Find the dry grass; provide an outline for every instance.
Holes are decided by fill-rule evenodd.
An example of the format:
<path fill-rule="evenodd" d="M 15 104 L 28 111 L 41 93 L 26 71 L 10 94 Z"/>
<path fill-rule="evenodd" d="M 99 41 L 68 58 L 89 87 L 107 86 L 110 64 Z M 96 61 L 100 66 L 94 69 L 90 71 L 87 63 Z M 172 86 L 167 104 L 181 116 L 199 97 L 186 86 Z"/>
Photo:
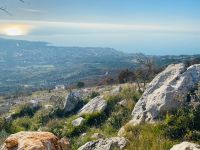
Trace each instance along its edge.
<path fill-rule="evenodd" d="M 136 126 L 134 127 L 129 125 L 125 126 L 126 134 L 125 132 L 125 137 L 126 137 L 130 140 L 130 144 L 128 147 L 129 150 L 169 150 L 175 143 L 176 145 L 176 141 L 173 141 L 165 137 L 162 133 L 162 129 L 158 128 L 160 127 L 156 125 L 145 124 L 147 125 L 142 125 Z"/>

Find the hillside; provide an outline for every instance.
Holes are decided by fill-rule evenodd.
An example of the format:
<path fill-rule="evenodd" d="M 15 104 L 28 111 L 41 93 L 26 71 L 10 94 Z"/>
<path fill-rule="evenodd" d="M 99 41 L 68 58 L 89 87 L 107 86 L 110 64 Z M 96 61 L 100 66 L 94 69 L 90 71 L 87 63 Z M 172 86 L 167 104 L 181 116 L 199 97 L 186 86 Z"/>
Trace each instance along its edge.
<path fill-rule="evenodd" d="M 4 39 L 0 39 L 0 94 L 5 94 L 23 92 L 36 90 L 43 89 L 50 89 L 55 87 L 55 85 L 63 84 L 67 86 L 77 82 L 78 81 L 83 81 L 88 80 L 97 84 L 98 79 L 103 78 L 107 76 L 116 77 L 120 70 L 128 68 L 133 69 L 138 66 L 137 58 L 140 57 L 141 58 L 148 57 L 153 59 L 157 65 L 162 67 L 172 63 L 178 63 L 197 58 L 200 58 L 200 55 L 188 56 L 190 55 L 174 56 L 147 56 L 143 54 L 130 54 L 121 52 L 111 48 L 89 47 L 64 47 L 52 46 L 47 43 L 43 42 L 37 42 L 14 40 Z"/>
<path fill-rule="evenodd" d="M 14 40 L 10 40 L 0 39 L 0 93 L 11 92 L 22 89 L 23 91 L 24 86 L 34 89 L 34 88 L 53 87 L 57 84 L 64 84 L 68 85 L 79 80 L 91 79 L 99 76 L 103 76 L 107 71 L 111 74 L 122 68 L 130 67 L 132 66 L 131 59 L 130 55 L 125 54 L 111 48 L 85 47 L 60 47 L 50 46 L 46 43 L 40 42 L 33 42 Z"/>
<path fill-rule="evenodd" d="M 189 147 L 200 149 L 198 144 L 200 138 L 199 134 L 200 130 L 199 123 L 200 113 L 200 64 L 195 64 L 188 67 L 184 63 L 172 64 L 165 68 L 163 71 L 156 75 L 143 92 L 139 91 L 137 84 L 133 83 L 97 86 L 71 90 L 41 91 L 35 92 L 28 96 L 17 97 L 10 110 L 1 115 L 0 120 L 0 146 L 2 143 L 2 150 L 7 150 L 10 148 L 22 149 L 25 147 L 30 150 L 34 147 L 38 149 L 49 147 L 53 150 L 107 150 L 118 149 L 122 150 L 126 149 L 131 150 L 178 150 L 176 149 L 185 150 Z M 7 138 L 6 142 L 3 141 Z"/>

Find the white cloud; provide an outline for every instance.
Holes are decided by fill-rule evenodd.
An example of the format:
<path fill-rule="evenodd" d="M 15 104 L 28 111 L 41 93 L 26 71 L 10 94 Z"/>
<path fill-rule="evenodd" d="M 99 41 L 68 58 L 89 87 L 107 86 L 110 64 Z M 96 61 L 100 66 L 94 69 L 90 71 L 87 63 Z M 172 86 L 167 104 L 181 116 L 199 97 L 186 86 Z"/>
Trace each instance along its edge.
<path fill-rule="evenodd" d="M 27 12 L 34 13 L 46 13 L 48 11 L 35 9 L 27 8 L 21 8 L 20 10 Z"/>
<path fill-rule="evenodd" d="M 63 30 L 64 32 L 73 28 L 73 29 L 77 29 L 83 31 L 88 31 L 92 30 L 99 31 L 105 31 L 107 32 L 112 31 L 116 32 L 114 31 L 143 31 L 164 32 L 168 32 L 193 33 L 200 33 L 200 26 L 190 25 L 175 25 L 171 24 L 167 25 L 155 24 L 123 24 L 103 23 L 92 23 L 66 22 L 38 21 L 0 21 L 0 26 L 6 23 L 11 25 L 14 24 L 25 24 L 25 25 L 34 27 L 36 30 L 39 29 L 50 29 L 54 30 L 54 34 L 56 31 L 56 29 Z M 47 31 L 50 32 L 51 32 L 51 30 Z M 32 30 L 32 29 L 33 28 L 29 29 Z"/>

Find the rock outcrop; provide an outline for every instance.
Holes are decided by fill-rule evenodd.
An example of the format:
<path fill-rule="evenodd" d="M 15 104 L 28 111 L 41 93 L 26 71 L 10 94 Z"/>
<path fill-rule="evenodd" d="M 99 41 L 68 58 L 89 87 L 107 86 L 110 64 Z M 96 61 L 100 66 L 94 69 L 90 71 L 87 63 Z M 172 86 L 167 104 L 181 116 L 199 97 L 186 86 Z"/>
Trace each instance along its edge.
<path fill-rule="evenodd" d="M 190 66 L 190 67 L 186 69 L 185 65 L 181 63 L 182 64 L 174 64 L 170 65 L 162 72 L 156 76 L 148 86 L 142 96 L 136 104 L 132 113 L 133 118 L 129 123 L 133 124 L 134 125 L 139 124 L 145 122 L 153 122 L 159 118 L 159 115 L 168 111 L 175 109 L 182 104 L 187 101 L 187 94 L 193 89 L 194 89 L 200 80 L 200 64 Z"/>
<path fill-rule="evenodd" d="M 64 106 L 64 113 L 68 113 L 74 110 L 75 110 L 75 109 L 81 101 L 81 99 L 78 92 L 70 92 L 65 99 Z"/>
<path fill-rule="evenodd" d="M 68 139 L 63 139 L 59 141 L 59 140 L 56 136 L 51 133 L 47 132 L 20 132 L 9 136 L 5 141 L 5 142 L 2 147 L 1 150 L 70 150 L 66 148 L 70 148 L 69 143 L 70 142 L 66 140 Z"/>
<path fill-rule="evenodd" d="M 200 150 L 200 145 L 195 144 L 193 143 L 187 142 L 183 142 L 179 144 L 173 146 L 170 150 Z"/>
<path fill-rule="evenodd" d="M 96 113 L 104 111 L 107 106 L 107 104 L 106 100 L 104 100 L 102 96 L 97 96 L 99 97 L 96 97 L 91 100 L 79 111 L 79 115 L 88 114 Z"/>
<path fill-rule="evenodd" d="M 100 139 L 96 141 L 87 142 L 87 143 L 79 148 L 77 149 L 80 150 L 107 150 L 118 149 L 122 150 L 126 148 L 125 147 L 129 144 L 128 140 L 123 137 L 112 137 L 114 138 Z"/>

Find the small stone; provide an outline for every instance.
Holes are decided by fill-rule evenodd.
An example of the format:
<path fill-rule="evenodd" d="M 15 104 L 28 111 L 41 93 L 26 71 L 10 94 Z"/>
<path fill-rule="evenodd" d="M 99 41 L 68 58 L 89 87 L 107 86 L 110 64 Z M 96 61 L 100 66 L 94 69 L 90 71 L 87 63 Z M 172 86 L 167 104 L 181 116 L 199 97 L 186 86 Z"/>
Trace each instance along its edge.
<path fill-rule="evenodd" d="M 72 125 L 75 127 L 82 125 L 85 119 L 81 117 L 78 118 L 72 121 Z"/>

